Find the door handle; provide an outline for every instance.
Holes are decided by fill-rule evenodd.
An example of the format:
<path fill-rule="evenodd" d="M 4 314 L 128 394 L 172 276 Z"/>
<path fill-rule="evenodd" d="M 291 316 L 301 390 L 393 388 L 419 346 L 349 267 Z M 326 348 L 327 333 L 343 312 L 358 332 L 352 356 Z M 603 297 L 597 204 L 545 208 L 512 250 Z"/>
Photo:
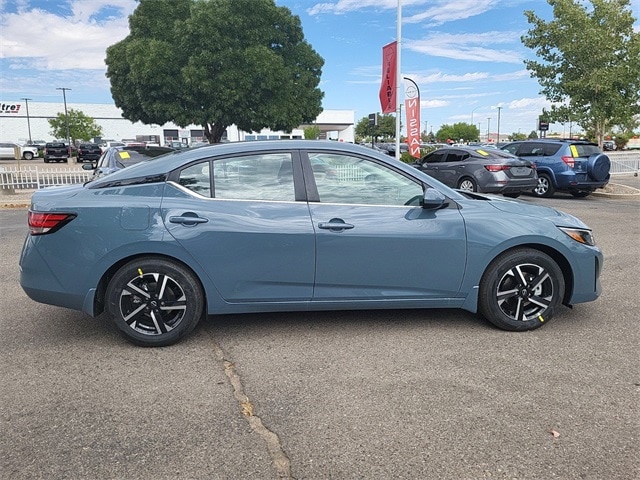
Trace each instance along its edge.
<path fill-rule="evenodd" d="M 344 230 L 353 229 L 355 225 L 345 223 L 344 221 L 335 219 L 330 220 L 332 221 L 326 222 L 322 222 L 317 225 L 321 229 L 325 229 L 333 231 L 340 231 Z"/>
<path fill-rule="evenodd" d="M 194 226 L 197 224 L 208 223 L 209 219 L 200 217 L 193 213 L 186 213 L 180 216 L 169 216 L 169 223 L 174 223 L 181 224 L 185 226 Z"/>

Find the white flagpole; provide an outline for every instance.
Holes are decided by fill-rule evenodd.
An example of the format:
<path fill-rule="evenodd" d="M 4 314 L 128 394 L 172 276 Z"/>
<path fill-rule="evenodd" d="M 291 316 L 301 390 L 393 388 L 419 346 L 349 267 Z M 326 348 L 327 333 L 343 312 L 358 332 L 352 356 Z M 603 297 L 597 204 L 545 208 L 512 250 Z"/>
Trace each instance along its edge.
<path fill-rule="evenodd" d="M 400 86 L 402 77 L 401 70 L 401 32 L 402 12 L 401 14 L 402 7 L 401 0 L 398 0 L 397 13 L 397 54 L 396 77 L 396 133 L 395 158 L 400 160 L 400 135 L 401 113 L 401 91 Z"/>

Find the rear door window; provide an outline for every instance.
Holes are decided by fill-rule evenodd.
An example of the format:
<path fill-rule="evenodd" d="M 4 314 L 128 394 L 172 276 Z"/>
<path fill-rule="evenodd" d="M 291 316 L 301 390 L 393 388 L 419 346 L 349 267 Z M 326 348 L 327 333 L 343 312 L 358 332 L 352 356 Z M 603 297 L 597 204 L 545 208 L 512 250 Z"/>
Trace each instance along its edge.
<path fill-rule="evenodd" d="M 291 152 L 257 154 L 213 160 L 213 173 L 210 169 L 211 162 L 204 162 L 193 165 L 182 170 L 178 181 L 180 185 L 202 196 L 228 200 L 281 201 L 295 201 L 295 192 Z"/>

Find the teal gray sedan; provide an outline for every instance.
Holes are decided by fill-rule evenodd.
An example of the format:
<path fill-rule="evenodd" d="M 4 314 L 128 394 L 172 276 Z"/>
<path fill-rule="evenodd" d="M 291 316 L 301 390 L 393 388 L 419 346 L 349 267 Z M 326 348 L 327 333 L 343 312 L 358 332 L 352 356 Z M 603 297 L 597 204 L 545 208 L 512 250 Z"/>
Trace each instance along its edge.
<path fill-rule="evenodd" d="M 181 340 L 207 315 L 254 312 L 365 309 L 403 309 L 458 308 L 478 313 L 498 328 L 515 331 L 533 330 L 548 322 L 559 307 L 597 299 L 601 290 L 599 277 L 603 260 L 590 229 L 577 218 L 553 209 L 449 188 L 411 166 L 367 148 L 335 142 L 296 140 L 223 144 L 183 151 L 127 167 L 84 184 L 38 190 L 33 196 L 28 216 L 29 231 L 20 259 L 22 289 L 35 301 L 82 311 L 93 317 L 106 311 L 127 340 L 141 346 L 165 346 Z"/>

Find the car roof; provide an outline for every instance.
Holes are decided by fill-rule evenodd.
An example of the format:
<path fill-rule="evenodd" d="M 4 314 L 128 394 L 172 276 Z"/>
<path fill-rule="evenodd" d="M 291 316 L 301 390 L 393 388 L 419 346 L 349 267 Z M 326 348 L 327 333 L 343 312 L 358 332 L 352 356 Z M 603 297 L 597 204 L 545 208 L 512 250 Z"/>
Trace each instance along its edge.
<path fill-rule="evenodd" d="M 435 150 L 425 155 L 426 156 L 430 156 L 435 153 L 444 152 L 448 153 L 452 151 L 465 151 L 477 158 L 493 158 L 497 157 L 502 158 L 517 158 L 516 156 L 506 151 L 494 148 L 489 148 L 482 146 L 453 146 L 451 147 L 446 147 Z"/>
<path fill-rule="evenodd" d="M 394 159 L 388 155 L 365 147 L 344 142 L 338 142 L 326 140 L 266 140 L 264 141 L 234 142 L 208 145 L 193 149 L 179 149 L 147 162 L 142 162 L 117 171 L 92 182 L 91 188 L 98 188 L 104 185 L 130 179 L 144 177 L 152 177 L 168 173 L 188 163 L 206 159 L 215 155 L 221 155 L 250 154 L 254 152 L 273 152 L 285 150 L 308 149 L 324 151 L 337 151 L 364 154 L 370 157 L 375 157 L 387 162 Z M 114 147 L 121 151 L 123 147 Z M 414 168 L 407 165 L 408 170 Z M 400 165 L 406 165 L 399 162 Z"/>
<path fill-rule="evenodd" d="M 553 138 L 541 138 L 537 139 L 533 139 L 519 140 L 511 142 L 507 144 L 531 142 L 546 142 L 551 143 L 553 142 L 560 143 L 588 144 L 597 145 L 589 140 L 581 139 L 554 138 Z"/>

